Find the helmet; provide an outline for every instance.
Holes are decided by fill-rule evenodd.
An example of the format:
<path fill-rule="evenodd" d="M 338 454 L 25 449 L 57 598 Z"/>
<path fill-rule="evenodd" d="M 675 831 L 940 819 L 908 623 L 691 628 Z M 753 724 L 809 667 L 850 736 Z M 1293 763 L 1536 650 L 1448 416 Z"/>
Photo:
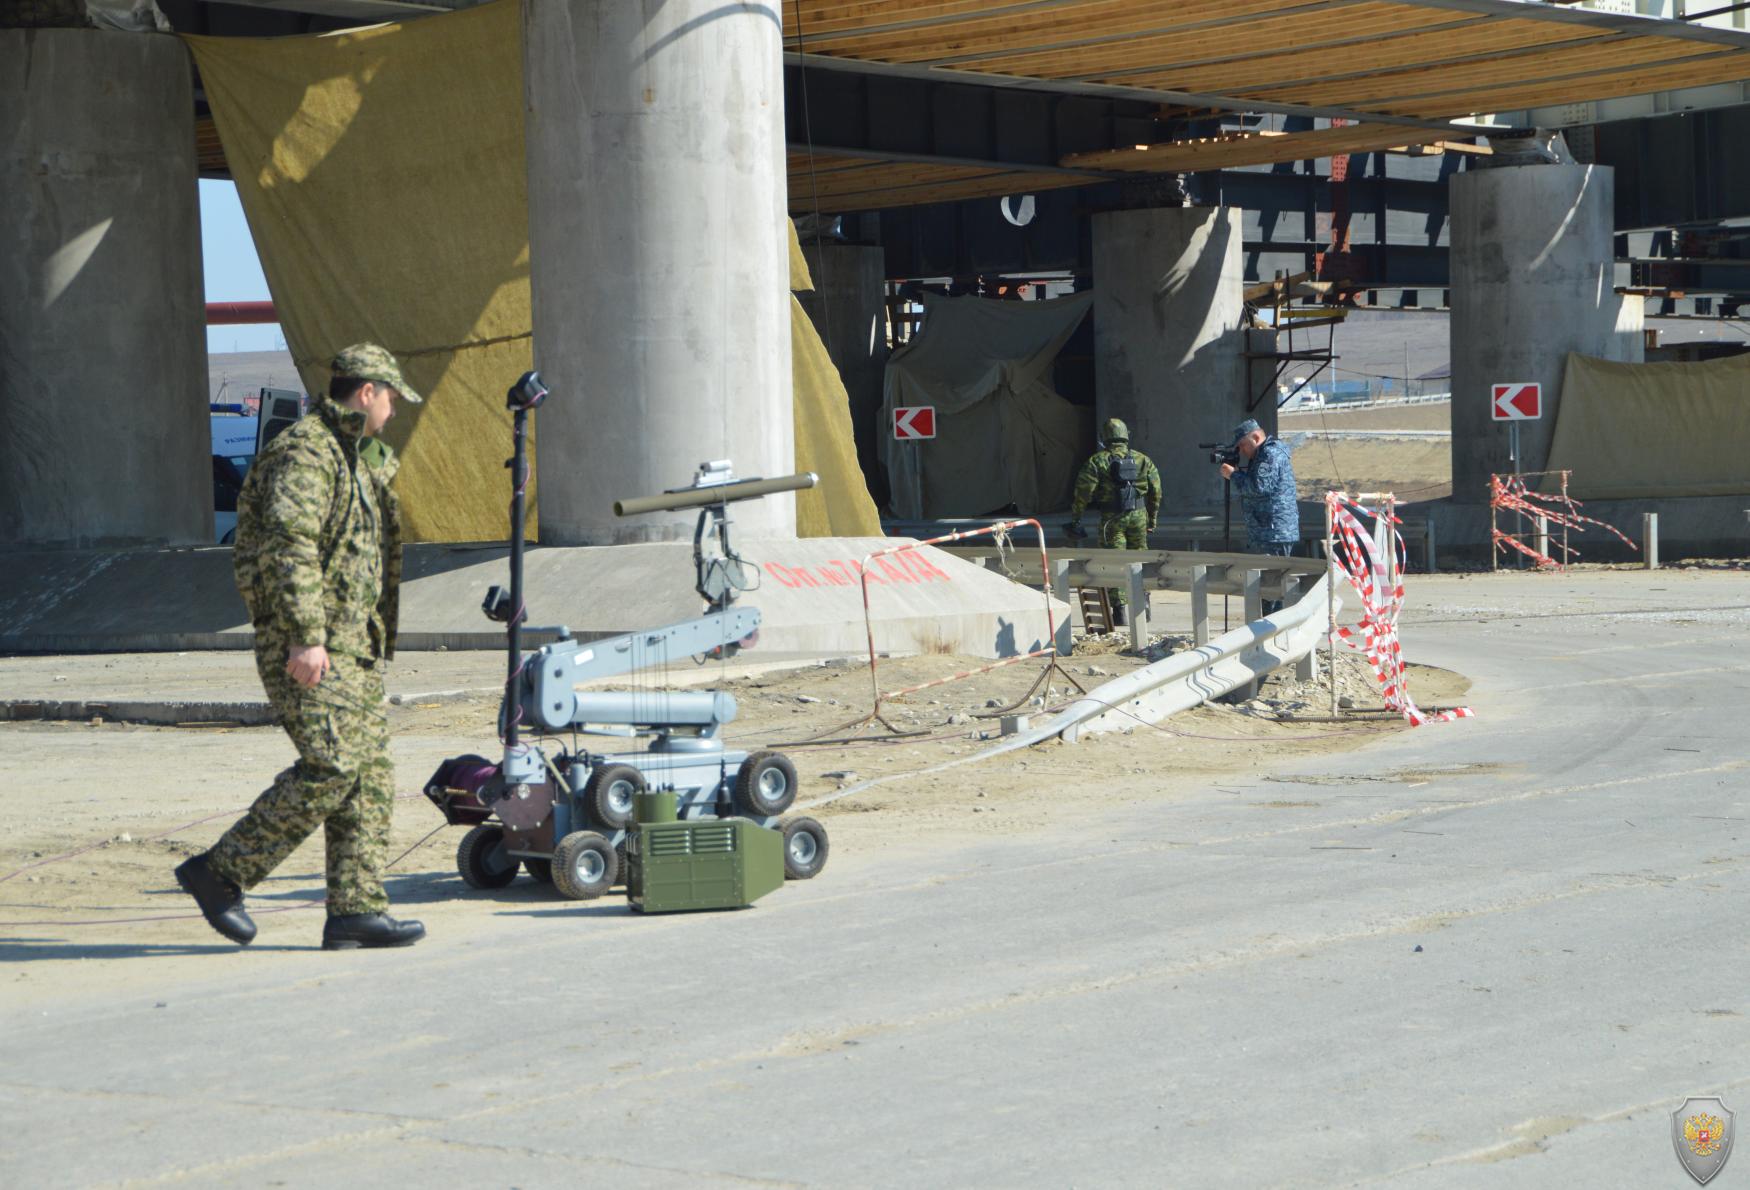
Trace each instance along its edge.
<path fill-rule="evenodd" d="M 1110 446 L 1116 443 L 1128 443 L 1130 437 L 1128 429 L 1124 422 L 1116 418 L 1105 421 L 1102 436 L 1103 445 Z"/>

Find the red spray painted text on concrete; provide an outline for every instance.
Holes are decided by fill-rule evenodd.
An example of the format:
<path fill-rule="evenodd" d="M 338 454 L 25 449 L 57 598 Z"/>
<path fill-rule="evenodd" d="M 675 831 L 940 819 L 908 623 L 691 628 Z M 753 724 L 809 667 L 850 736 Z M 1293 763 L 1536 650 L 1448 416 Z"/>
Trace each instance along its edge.
<path fill-rule="evenodd" d="M 859 571 L 857 562 L 844 560 L 830 560 L 825 564 L 814 567 L 790 567 L 777 563 L 764 563 L 764 570 L 786 588 L 859 587 Z M 872 585 L 906 584 L 911 585 L 953 581 L 950 575 L 916 553 L 906 553 L 875 559 L 870 565 L 869 580 Z"/>

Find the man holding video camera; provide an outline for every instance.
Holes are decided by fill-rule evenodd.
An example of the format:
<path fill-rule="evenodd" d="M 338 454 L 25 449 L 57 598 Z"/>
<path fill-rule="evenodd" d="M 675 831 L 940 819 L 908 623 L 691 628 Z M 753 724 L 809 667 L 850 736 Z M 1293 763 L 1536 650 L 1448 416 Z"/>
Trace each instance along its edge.
<path fill-rule="evenodd" d="M 1249 418 L 1236 427 L 1230 454 L 1221 462 L 1220 473 L 1240 493 L 1247 531 L 1247 552 L 1288 557 L 1299 539 L 1299 519 L 1296 484 L 1290 448 L 1278 439 L 1265 433 L 1257 421 Z"/>

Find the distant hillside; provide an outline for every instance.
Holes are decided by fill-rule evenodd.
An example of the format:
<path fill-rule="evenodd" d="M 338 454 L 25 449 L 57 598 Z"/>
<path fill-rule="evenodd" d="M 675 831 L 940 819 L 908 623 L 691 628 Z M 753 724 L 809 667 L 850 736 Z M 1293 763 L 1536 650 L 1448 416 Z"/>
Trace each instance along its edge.
<path fill-rule="evenodd" d="M 209 402 L 223 402 L 236 400 L 263 387 L 274 387 L 304 390 L 290 352 L 280 351 L 208 354 Z"/>
<path fill-rule="evenodd" d="M 1356 310 L 1336 328 L 1331 343 L 1337 358 L 1333 366 L 1336 379 L 1402 379 L 1407 372 L 1412 379 L 1450 376 L 1450 337 L 1448 313 L 1442 311 L 1421 313 L 1384 310 Z M 1659 318 L 1653 317 L 1644 321 L 1647 328 L 1658 330 L 1661 345 L 1695 342 L 1745 343 L 1750 337 L 1743 323 L 1728 320 Z M 1324 347 L 1327 332 L 1323 328 L 1305 333 L 1304 346 Z M 1303 348 L 1303 335 L 1296 335 L 1296 349 Z"/>

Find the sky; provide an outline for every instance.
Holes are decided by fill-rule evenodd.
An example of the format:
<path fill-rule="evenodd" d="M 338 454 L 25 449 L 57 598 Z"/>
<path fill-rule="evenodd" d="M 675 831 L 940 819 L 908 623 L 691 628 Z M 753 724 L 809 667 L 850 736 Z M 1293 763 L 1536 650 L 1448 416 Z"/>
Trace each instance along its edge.
<path fill-rule="evenodd" d="M 269 300 L 270 295 L 233 182 L 228 180 L 199 180 L 205 295 L 206 302 Z M 262 325 L 215 326 L 207 328 L 207 349 L 209 353 L 276 350 L 285 347 L 278 324 Z"/>

